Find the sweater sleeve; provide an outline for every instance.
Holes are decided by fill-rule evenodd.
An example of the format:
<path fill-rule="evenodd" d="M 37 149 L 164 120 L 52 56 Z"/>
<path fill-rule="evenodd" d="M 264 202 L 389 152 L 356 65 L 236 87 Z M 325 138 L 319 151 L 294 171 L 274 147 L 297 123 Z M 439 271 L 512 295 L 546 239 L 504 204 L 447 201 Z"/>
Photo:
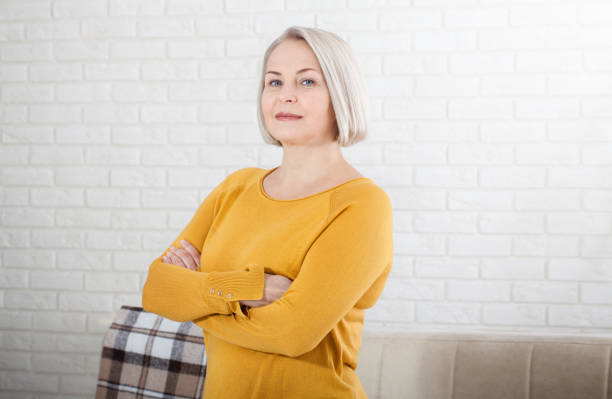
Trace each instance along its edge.
<path fill-rule="evenodd" d="M 241 311 L 239 300 L 258 300 L 263 298 L 264 288 L 264 267 L 257 265 L 248 265 L 241 270 L 221 272 L 211 272 L 195 271 L 176 265 L 163 262 L 163 257 L 170 250 L 170 245 L 149 267 L 142 293 L 142 307 L 146 311 L 158 314 L 166 318 L 180 322 L 193 320 L 208 315 L 218 314 L 229 315 Z M 222 189 L 223 182 L 214 188 L 199 206 L 191 220 L 171 245 L 182 248 L 180 242 L 184 239 L 193 245 L 201 253 L 207 235 L 214 218 L 217 200 Z"/>
<path fill-rule="evenodd" d="M 384 191 L 376 190 L 344 206 L 333 214 L 324 229 L 311 246 L 304 258 L 299 274 L 281 298 L 266 306 L 252 308 L 245 312 L 237 312 L 231 315 L 217 315 L 207 316 L 193 321 L 205 331 L 230 343 L 254 350 L 296 357 L 314 349 L 321 341 L 357 303 L 374 283 L 379 284 L 378 290 L 364 308 L 371 307 L 379 297 L 391 267 L 393 255 L 392 232 L 392 212 L 390 200 Z"/>

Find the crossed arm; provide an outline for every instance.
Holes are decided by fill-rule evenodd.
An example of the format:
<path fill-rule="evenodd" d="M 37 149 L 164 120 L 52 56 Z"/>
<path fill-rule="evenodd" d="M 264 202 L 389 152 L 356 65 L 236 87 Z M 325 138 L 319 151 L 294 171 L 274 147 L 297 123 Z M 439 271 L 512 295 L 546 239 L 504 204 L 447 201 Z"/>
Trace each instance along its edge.
<path fill-rule="evenodd" d="M 152 263 L 143 295 L 143 308 L 174 320 L 192 321 L 208 333 L 233 344 L 254 350 L 296 357 L 313 349 L 359 301 L 362 308 L 373 306 L 380 294 L 391 269 L 393 253 L 391 204 L 386 195 L 369 195 L 361 201 L 351 203 L 335 214 L 307 252 L 298 276 L 283 295 L 271 304 L 246 310 L 240 307 L 239 300 L 259 299 L 263 297 L 264 279 L 262 266 L 256 265 L 232 275 L 198 272 L 160 262 L 162 257 Z M 210 292 L 210 287 L 224 284 L 240 293 L 238 301 L 227 301 Z M 201 251 L 200 242 L 192 240 L 202 236 L 200 229 L 199 234 L 182 234 L 173 244 L 179 243 L 181 237 L 186 237 Z M 233 281 L 241 277 L 243 281 L 237 286 Z"/>
<path fill-rule="evenodd" d="M 191 220 L 167 250 L 151 263 L 142 293 L 142 306 L 145 310 L 176 321 L 190 321 L 204 316 L 217 314 L 230 315 L 240 311 L 240 300 L 254 300 L 263 298 L 264 286 L 264 267 L 257 265 L 248 265 L 243 270 L 223 272 L 206 272 L 193 270 L 196 263 L 199 267 L 199 257 L 206 237 L 214 218 L 217 199 L 223 187 L 223 182 L 214 188 L 199 206 Z M 183 240 L 187 242 L 185 248 L 193 247 L 192 253 L 195 257 L 189 268 L 183 268 L 171 263 L 173 259 L 171 247 L 181 248 Z"/>

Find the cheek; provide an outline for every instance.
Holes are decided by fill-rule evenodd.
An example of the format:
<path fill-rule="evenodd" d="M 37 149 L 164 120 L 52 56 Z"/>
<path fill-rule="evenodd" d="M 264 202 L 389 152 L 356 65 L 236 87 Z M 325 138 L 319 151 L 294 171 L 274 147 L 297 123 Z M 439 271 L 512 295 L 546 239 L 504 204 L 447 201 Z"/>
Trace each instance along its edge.
<path fill-rule="evenodd" d="M 261 107 L 264 113 L 266 117 L 267 111 L 269 111 L 272 105 L 272 102 L 269 100 L 271 99 L 266 96 L 262 95 L 261 102 Z"/>

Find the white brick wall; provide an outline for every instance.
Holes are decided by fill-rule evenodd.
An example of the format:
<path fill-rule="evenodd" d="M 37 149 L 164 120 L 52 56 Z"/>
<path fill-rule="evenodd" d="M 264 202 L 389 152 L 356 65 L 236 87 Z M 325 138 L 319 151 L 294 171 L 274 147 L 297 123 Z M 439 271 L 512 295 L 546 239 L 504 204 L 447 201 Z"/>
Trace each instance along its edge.
<path fill-rule="evenodd" d="M 548 332 L 611 333 L 612 324 L 612 6 L 607 0 L 334 0 L 209 0 L 2 0 L 0 8 L 0 387 L 5 397 L 90 398 L 95 390 L 102 336 L 120 305 L 138 305 L 148 266 L 186 224 L 203 198 L 229 173 L 244 166 L 273 167 L 281 161 L 281 150 L 263 143 L 257 129 L 255 108 L 257 67 L 268 43 L 290 24 L 330 29 L 346 39 L 357 53 L 370 95 L 371 129 L 368 141 L 343 151 L 348 161 L 384 188 L 393 200 L 395 259 L 392 274 L 377 306 L 366 313 L 366 329 L 452 329 Z"/>

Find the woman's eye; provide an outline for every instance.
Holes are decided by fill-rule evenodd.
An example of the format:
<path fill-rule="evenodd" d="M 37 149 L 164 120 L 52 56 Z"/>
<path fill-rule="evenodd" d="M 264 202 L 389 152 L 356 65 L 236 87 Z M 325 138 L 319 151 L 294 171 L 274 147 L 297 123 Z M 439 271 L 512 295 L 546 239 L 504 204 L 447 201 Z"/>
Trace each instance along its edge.
<path fill-rule="evenodd" d="M 268 82 L 268 85 L 274 87 L 278 87 L 278 85 L 273 84 L 276 82 L 281 82 L 278 80 L 272 80 Z M 315 83 L 314 80 L 310 79 L 306 79 L 302 80 L 302 83 L 305 82 L 313 82 L 308 85 L 313 85 Z"/>

